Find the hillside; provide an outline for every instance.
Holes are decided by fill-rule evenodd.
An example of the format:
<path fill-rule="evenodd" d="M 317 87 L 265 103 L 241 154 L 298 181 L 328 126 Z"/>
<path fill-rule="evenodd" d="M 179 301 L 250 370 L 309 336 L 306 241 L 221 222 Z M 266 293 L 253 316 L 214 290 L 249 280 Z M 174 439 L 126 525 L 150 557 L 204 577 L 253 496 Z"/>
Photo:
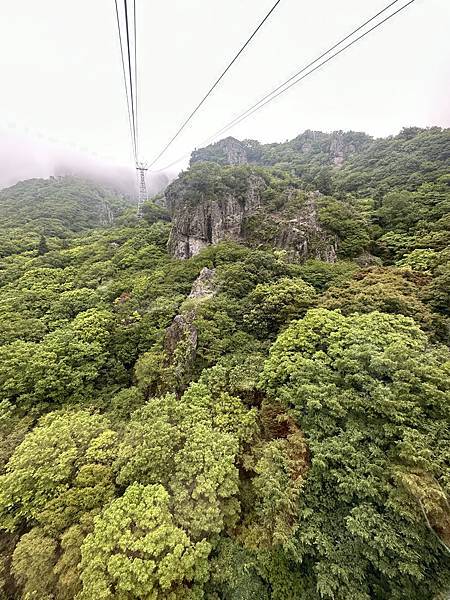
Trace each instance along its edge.
<path fill-rule="evenodd" d="M 307 132 L 282 145 L 228 139 L 193 153 L 190 168 L 144 207 L 144 219 L 136 219 L 127 199 L 73 178 L 25 181 L 0 193 L 0 597 L 15 600 L 126 600 L 443 600 L 450 590 L 450 425 L 450 312 L 450 180 L 447 173 L 450 131 L 412 128 L 385 140 L 373 140 L 365 134 Z"/>
<path fill-rule="evenodd" d="M 366 260 L 369 253 L 388 261 L 401 256 L 401 251 L 425 248 L 442 251 L 449 244 L 448 227 L 449 202 L 448 197 L 448 165 L 450 161 L 450 130 L 410 128 L 391 138 L 375 140 L 364 134 L 351 132 L 327 134 L 307 131 L 288 143 L 262 145 L 252 141 L 240 141 L 229 138 L 193 153 L 190 168 L 166 189 L 166 200 L 174 222 L 169 248 L 175 256 L 187 258 L 209 244 L 224 240 L 241 241 L 254 247 L 280 248 L 298 259 L 315 258 L 334 261 L 338 257 Z M 386 245 L 400 244 L 399 252 L 391 256 L 393 247 L 386 254 Z"/>
<path fill-rule="evenodd" d="M 18 183 L 11 187 L 0 190 L 0 257 L 37 248 L 41 236 L 48 238 L 63 239 L 75 233 L 111 224 L 116 216 L 126 208 L 135 204 L 129 198 L 110 189 L 76 177 L 52 177 L 48 179 L 33 179 Z"/>

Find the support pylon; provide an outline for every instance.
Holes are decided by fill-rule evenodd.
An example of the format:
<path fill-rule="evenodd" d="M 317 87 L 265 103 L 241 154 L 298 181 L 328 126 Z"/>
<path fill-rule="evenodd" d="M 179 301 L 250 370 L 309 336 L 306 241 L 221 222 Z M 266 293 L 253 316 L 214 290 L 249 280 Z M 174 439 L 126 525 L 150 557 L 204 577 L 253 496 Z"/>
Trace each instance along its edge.
<path fill-rule="evenodd" d="M 136 168 L 138 176 L 138 187 L 139 189 L 138 194 L 137 215 L 139 218 L 142 217 L 142 204 L 148 200 L 148 196 L 145 177 L 145 173 L 148 169 L 147 163 L 141 162 L 136 164 Z"/>

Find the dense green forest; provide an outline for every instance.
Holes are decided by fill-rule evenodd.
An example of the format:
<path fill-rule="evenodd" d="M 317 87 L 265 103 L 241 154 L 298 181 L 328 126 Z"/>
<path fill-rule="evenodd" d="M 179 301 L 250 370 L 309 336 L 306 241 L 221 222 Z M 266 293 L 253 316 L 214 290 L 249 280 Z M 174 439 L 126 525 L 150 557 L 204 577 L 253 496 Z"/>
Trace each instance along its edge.
<path fill-rule="evenodd" d="M 77 178 L 24 181 L 0 193 L 0 599 L 30 600 L 445 600 L 450 590 L 450 218 L 450 130 L 408 128 L 395 137 L 375 140 L 362 133 L 328 134 L 308 131 L 289 143 L 263 145 L 249 140 L 237 143 L 217 144 L 193 153 L 190 168 L 168 187 L 166 197 L 181 197 L 187 214 L 207 198 L 234 198 L 239 205 L 249 181 L 261 182 L 263 207 L 246 219 L 243 238 L 210 244 L 184 261 L 167 251 L 175 216 L 163 195 L 148 202 L 139 220 L 129 198 Z M 321 261 L 314 244 L 301 256 L 279 243 L 281 232 L 313 192 L 317 210 L 317 227 L 333 244 L 334 256 Z"/>

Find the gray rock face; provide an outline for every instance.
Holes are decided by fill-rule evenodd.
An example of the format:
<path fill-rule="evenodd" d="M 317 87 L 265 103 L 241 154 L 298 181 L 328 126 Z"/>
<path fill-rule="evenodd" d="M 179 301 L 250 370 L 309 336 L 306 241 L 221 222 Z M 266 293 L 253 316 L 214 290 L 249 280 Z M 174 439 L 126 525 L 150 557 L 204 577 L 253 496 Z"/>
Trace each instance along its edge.
<path fill-rule="evenodd" d="M 195 150 L 192 154 L 190 163 L 193 164 L 200 161 L 206 161 L 210 160 L 222 165 L 240 165 L 248 163 L 247 149 L 244 143 L 232 137 L 228 137 L 203 149 Z"/>
<path fill-rule="evenodd" d="M 229 137 L 219 142 L 226 158 L 227 164 L 232 165 L 239 165 L 248 163 L 246 150 L 244 145 L 238 140 L 234 138 Z"/>
<path fill-rule="evenodd" d="M 276 242 L 278 246 L 286 250 L 297 258 L 302 259 L 313 258 L 329 262 L 335 262 L 337 259 L 337 238 L 329 233 L 323 230 L 319 221 L 316 201 L 319 195 L 318 193 L 310 193 L 304 206 L 300 209 L 295 217 L 288 220 L 282 219 L 279 224 L 280 228 L 280 234 Z"/>
<path fill-rule="evenodd" d="M 335 166 L 341 167 L 347 157 L 355 152 L 356 148 L 354 144 L 345 142 L 342 132 L 337 132 L 332 135 L 329 152 L 331 159 Z"/>
<path fill-rule="evenodd" d="M 225 240 L 232 240 L 258 246 L 264 245 L 284 249 L 297 259 L 315 258 L 329 262 L 335 262 L 337 257 L 337 237 L 322 228 L 319 219 L 317 205 L 318 193 L 309 193 L 303 205 L 295 213 L 269 212 L 262 202 L 262 193 L 266 187 L 263 178 L 253 175 L 249 178 L 247 188 L 243 201 L 229 194 L 218 198 L 209 198 L 205 196 L 203 201 L 193 206 L 185 198 L 181 199 L 174 194 L 170 198 L 173 225 L 169 241 L 169 250 L 174 257 L 182 259 L 190 258 L 209 245 Z M 197 281 L 200 290 L 211 275 L 204 270 Z M 262 232 L 265 227 L 270 227 L 270 233 L 265 239 Z M 289 203 L 289 194 L 297 194 L 295 189 L 286 192 L 286 202 Z M 252 218 L 257 220 L 252 231 L 251 222 Z M 194 285 L 193 295 L 200 293 Z"/>
<path fill-rule="evenodd" d="M 204 267 L 193 284 L 185 307 L 181 306 L 180 314 L 176 315 L 171 324 L 166 330 L 164 340 L 164 347 L 166 358 L 165 366 L 172 368 L 180 392 L 186 387 L 190 380 L 197 354 L 198 336 L 195 320 L 198 308 L 202 302 L 214 296 L 217 290 L 214 282 L 215 270 Z"/>
<path fill-rule="evenodd" d="M 169 209 L 172 215 L 172 229 L 169 241 L 169 250 L 174 257 L 185 259 L 195 255 L 208 245 L 217 243 L 223 240 L 233 240 L 238 241 L 243 238 L 243 226 L 245 218 L 261 205 L 261 194 L 265 187 L 265 181 L 260 177 L 252 174 L 248 179 L 247 189 L 243 198 L 238 198 L 230 194 L 215 198 L 208 197 L 205 193 L 203 200 L 194 206 L 189 203 L 189 198 L 180 197 L 177 192 L 171 192 L 169 187 L 167 194 Z"/>
<path fill-rule="evenodd" d="M 212 297 L 216 292 L 216 288 L 214 284 L 215 269 L 210 269 L 207 267 L 203 267 L 198 278 L 194 282 L 190 293 L 188 298 L 202 299 L 206 299 Z"/>
<path fill-rule="evenodd" d="M 173 360 L 176 348 L 184 340 L 186 347 L 186 359 L 190 362 L 195 359 L 197 344 L 197 331 L 193 324 L 195 313 L 190 312 L 184 315 L 177 315 L 166 331 L 164 343 L 164 347 L 169 361 Z"/>

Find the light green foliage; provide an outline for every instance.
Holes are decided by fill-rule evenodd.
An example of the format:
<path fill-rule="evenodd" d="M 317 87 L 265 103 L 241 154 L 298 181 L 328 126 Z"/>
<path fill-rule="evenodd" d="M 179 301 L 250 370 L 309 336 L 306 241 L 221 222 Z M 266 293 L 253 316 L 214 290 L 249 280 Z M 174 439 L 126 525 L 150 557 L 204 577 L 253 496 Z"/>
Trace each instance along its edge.
<path fill-rule="evenodd" d="M 42 418 L 38 426 L 29 433 L 15 451 L 6 466 L 5 474 L 0 477 L 0 503 L 1 525 L 6 528 L 12 529 L 24 519 L 30 522 L 38 521 L 52 529 L 60 530 L 77 521 L 78 515 L 101 505 L 112 495 L 113 485 L 106 466 L 112 460 L 108 453 L 108 448 L 115 444 L 115 435 L 108 431 L 108 421 L 103 417 L 90 414 L 84 411 L 77 412 L 52 413 Z"/>
<path fill-rule="evenodd" d="M 433 587 L 437 591 L 449 574 L 448 559 L 438 539 L 438 533 L 445 524 L 442 520 L 433 533 L 428 528 L 416 493 L 398 479 L 397 470 L 423 480 L 433 474 L 448 495 L 448 481 L 445 465 L 449 458 L 449 427 L 450 355 L 447 349 L 436 350 L 429 347 L 425 336 L 409 318 L 378 313 L 345 317 L 338 312 L 322 310 L 310 310 L 304 319 L 291 325 L 274 344 L 264 372 L 263 381 L 268 393 L 282 403 L 294 418 L 305 435 L 311 455 L 311 465 L 301 497 L 301 524 L 296 534 L 296 554 L 313 567 L 315 593 L 326 598 L 369 598 L 373 597 L 418 598 L 431 597 Z"/>
<path fill-rule="evenodd" d="M 439 321 L 429 308 L 421 301 L 422 289 L 428 284 L 428 279 L 408 269 L 400 269 L 372 268 L 358 274 L 343 286 L 329 288 L 320 301 L 322 307 L 330 309 L 339 309 L 345 315 L 353 313 L 369 313 L 375 311 L 396 314 L 401 314 L 413 318 L 425 330 L 436 333 L 439 329 Z"/>
<path fill-rule="evenodd" d="M 171 486 L 174 502 L 174 514 L 178 523 L 196 539 L 213 534 L 217 534 L 227 527 L 233 527 L 236 523 L 240 508 L 238 498 L 238 472 L 235 465 L 236 456 L 239 448 L 237 439 L 230 434 L 217 431 L 206 426 L 198 425 L 191 432 L 183 448 L 175 455 L 175 473 Z"/>
<path fill-rule="evenodd" d="M 301 278 L 283 278 L 272 284 L 260 284 L 249 294 L 247 310 L 244 320 L 250 330 L 260 337 L 264 338 L 274 336 L 282 326 L 288 323 L 293 319 L 301 318 L 305 313 L 315 302 L 315 291 L 313 287 L 307 284 Z"/>
<path fill-rule="evenodd" d="M 205 539 L 194 543 L 184 531 L 175 525 L 170 511 L 169 496 L 162 486 L 133 484 L 126 491 L 123 497 L 116 500 L 96 519 L 93 533 L 88 535 L 82 546 L 81 577 L 84 586 L 77 598 L 81 600 L 101 600 L 111 598 L 145 600 L 199 600 L 203 597 L 202 588 L 208 573 L 208 556 L 212 547 Z"/>
<path fill-rule="evenodd" d="M 174 453 L 180 442 L 180 434 L 171 421 L 171 417 L 176 409 L 177 398 L 169 396 L 152 400 L 133 414 L 120 445 L 115 467 L 118 483 L 126 486 L 136 481 L 146 485 L 152 483 L 167 483 L 173 475 L 173 461 Z"/>
<path fill-rule="evenodd" d="M 239 514 L 238 489 L 238 472 L 235 464 L 240 445 L 249 441 L 256 432 L 255 411 L 247 410 L 239 400 L 223 393 L 213 396 L 204 384 L 193 384 L 178 401 L 173 395 L 149 401 L 144 407 L 135 413 L 125 433 L 115 466 L 119 484 L 126 485 L 136 481 L 143 484 L 162 484 L 172 493 L 173 513 L 177 523 L 195 539 L 221 532 L 226 527 L 234 525 Z"/>
<path fill-rule="evenodd" d="M 110 336 L 111 314 L 106 311 L 92 309 L 78 315 L 69 325 L 47 335 L 40 344 L 19 341 L 0 347 L 0 380 L 3 398 L 26 402 L 53 401 L 58 402 L 66 400 L 72 395 L 76 397 L 85 396 L 97 378 L 99 371 L 107 360 L 106 346 Z"/>
<path fill-rule="evenodd" d="M 403 257 L 397 264 L 399 267 L 409 267 L 415 271 L 422 272 L 430 272 L 435 265 L 438 259 L 438 254 L 436 251 L 429 249 L 416 249 Z"/>

